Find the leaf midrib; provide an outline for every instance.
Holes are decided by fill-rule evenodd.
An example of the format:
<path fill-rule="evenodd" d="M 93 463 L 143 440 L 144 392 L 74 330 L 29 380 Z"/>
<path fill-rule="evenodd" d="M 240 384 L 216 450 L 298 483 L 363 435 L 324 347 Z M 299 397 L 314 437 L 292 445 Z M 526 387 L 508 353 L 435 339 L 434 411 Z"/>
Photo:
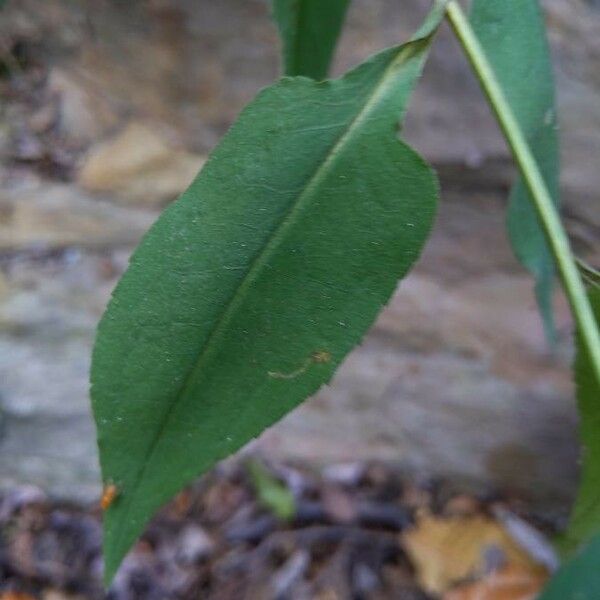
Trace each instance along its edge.
<path fill-rule="evenodd" d="M 363 107 L 333 145 L 304 188 L 283 216 L 267 242 L 253 259 L 247 273 L 217 319 L 200 352 L 197 361 L 186 377 L 178 393 L 175 397 L 150 445 L 143 465 L 131 489 L 127 506 L 123 520 L 127 520 L 133 501 L 151 463 L 151 459 L 175 409 L 181 400 L 187 396 L 190 386 L 209 355 L 213 344 L 240 303 L 245 297 L 245 292 L 266 263 L 272 249 L 276 248 L 283 233 L 303 204 L 303 199 L 310 196 L 312 191 L 324 176 L 329 166 L 340 153 L 341 149 L 368 116 L 370 111 L 385 91 L 389 76 L 398 66 L 413 55 L 412 46 L 425 38 L 418 38 L 399 47 L 398 54 L 389 64 Z M 125 530 L 121 528 L 117 546 L 120 547 Z"/>

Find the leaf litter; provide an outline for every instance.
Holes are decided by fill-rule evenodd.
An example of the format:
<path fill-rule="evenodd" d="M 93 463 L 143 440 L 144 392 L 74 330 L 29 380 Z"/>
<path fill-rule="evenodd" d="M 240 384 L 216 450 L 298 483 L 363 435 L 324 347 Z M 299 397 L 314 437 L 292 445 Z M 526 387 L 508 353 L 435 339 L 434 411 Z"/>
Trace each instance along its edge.
<path fill-rule="evenodd" d="M 252 457 L 250 461 L 228 461 L 188 488 L 162 509 L 122 566 L 107 596 L 102 589 L 101 516 L 100 498 L 95 506 L 82 507 L 53 501 L 32 488 L 13 490 L 0 498 L 0 600 L 94 600 L 107 597 L 111 600 L 164 599 L 317 599 L 498 600 L 532 600 L 542 588 L 552 568 L 547 559 L 552 552 L 546 536 L 555 532 L 553 527 L 526 513 L 515 499 L 496 497 L 491 500 L 453 491 L 447 483 L 410 480 L 394 467 L 380 463 L 353 463 L 330 465 L 319 472 L 303 465 L 276 464 Z"/>

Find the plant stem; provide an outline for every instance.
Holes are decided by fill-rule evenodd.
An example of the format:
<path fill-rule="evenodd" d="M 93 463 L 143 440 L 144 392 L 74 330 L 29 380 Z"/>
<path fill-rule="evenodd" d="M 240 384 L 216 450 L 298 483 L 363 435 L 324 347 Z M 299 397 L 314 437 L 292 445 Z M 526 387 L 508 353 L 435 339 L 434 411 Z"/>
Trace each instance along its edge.
<path fill-rule="evenodd" d="M 508 102 L 482 47 L 467 18 L 456 0 L 450 0 L 446 6 L 446 15 L 486 95 L 530 194 L 558 268 L 566 295 L 569 301 L 575 321 L 592 363 L 596 378 L 600 383 L 600 334 L 566 234 L 562 226 L 559 215 L 525 137 Z"/>

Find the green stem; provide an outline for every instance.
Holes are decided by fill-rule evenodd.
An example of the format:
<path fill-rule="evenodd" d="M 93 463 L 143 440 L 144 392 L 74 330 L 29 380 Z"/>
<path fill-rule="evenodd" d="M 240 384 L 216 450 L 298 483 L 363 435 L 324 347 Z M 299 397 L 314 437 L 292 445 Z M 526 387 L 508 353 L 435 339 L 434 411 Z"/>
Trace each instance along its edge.
<path fill-rule="evenodd" d="M 486 95 L 530 194 L 553 255 L 582 340 L 587 349 L 597 379 L 600 383 L 600 334 L 566 234 L 563 228 L 557 211 L 524 135 L 508 102 L 482 47 L 462 9 L 456 0 L 450 0 L 446 6 L 446 15 Z"/>

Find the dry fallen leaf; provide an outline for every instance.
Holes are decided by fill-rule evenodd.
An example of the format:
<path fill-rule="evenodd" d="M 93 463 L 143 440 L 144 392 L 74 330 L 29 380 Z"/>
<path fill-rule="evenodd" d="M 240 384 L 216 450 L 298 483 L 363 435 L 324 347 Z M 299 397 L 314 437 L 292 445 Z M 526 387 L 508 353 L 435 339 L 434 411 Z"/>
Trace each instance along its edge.
<path fill-rule="evenodd" d="M 444 595 L 443 600 L 534 600 L 540 593 L 548 577 L 521 565 L 511 564 L 489 574 L 479 581 L 463 585 L 448 592 Z"/>
<path fill-rule="evenodd" d="M 0 592 L 0 600 L 35 600 L 35 598 L 28 594 L 19 592 L 11 591 L 4 592 Z"/>
<path fill-rule="evenodd" d="M 482 576 L 496 568 L 505 565 L 521 567 L 535 575 L 542 577 L 546 575 L 546 570 L 530 558 L 528 554 L 517 545 L 498 522 L 485 516 L 480 516 L 442 518 L 426 515 L 418 519 L 415 527 L 403 535 L 404 546 L 415 568 L 418 581 L 428 591 L 435 594 L 442 594 L 456 584 L 469 578 Z"/>

